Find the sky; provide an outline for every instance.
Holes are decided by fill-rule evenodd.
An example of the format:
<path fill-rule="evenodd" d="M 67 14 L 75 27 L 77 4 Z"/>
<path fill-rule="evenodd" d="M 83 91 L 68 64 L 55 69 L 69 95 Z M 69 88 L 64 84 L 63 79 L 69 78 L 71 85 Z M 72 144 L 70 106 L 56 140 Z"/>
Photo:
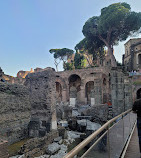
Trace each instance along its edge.
<path fill-rule="evenodd" d="M 31 68 L 35 69 L 37 67 L 43 68 L 48 67 L 54 67 L 54 61 L 53 57 L 49 52 L 50 49 L 57 48 L 65 48 L 74 49 L 75 45 L 81 41 L 84 37 L 82 33 L 82 28 L 85 23 L 90 17 L 95 16 L 99 16 L 102 8 L 107 6 L 113 3 L 120 2 L 126 2 L 131 5 L 132 10 L 137 12 L 141 12 L 141 0 L 0 0 L 0 67 L 3 69 L 4 73 L 15 77 L 19 70 L 30 70 Z M 127 40 L 118 44 L 114 49 L 116 59 L 120 62 L 122 61 L 122 55 L 124 52 L 124 44 Z M 58 70 L 63 70 L 61 63 Z M 137 37 L 141 37 L 140 35 Z"/>

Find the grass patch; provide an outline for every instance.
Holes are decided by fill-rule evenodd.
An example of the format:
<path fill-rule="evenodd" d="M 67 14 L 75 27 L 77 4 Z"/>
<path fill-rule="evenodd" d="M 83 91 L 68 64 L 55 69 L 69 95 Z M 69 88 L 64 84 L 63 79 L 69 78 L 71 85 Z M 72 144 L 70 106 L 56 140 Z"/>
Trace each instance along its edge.
<path fill-rule="evenodd" d="M 26 139 L 22 140 L 13 144 L 9 145 L 8 148 L 9 155 L 12 156 L 17 155 L 19 150 L 20 150 L 21 146 L 29 139 Z"/>

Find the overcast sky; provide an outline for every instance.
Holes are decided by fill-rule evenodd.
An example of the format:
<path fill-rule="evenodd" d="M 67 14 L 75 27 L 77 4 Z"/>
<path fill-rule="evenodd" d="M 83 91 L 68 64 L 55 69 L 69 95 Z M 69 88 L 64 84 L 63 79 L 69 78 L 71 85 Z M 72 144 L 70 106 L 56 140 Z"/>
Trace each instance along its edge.
<path fill-rule="evenodd" d="M 20 70 L 30 70 L 30 68 L 34 68 L 39 67 L 43 68 L 48 67 L 54 67 L 53 56 L 49 54 L 49 49 L 54 48 L 68 48 L 73 49 L 78 42 L 83 39 L 82 28 L 85 22 L 91 17 L 100 15 L 100 10 L 110 4 L 117 2 L 126 2 L 130 4 L 133 11 L 141 12 L 141 0 L 126 0 L 122 1 L 118 0 L 0 0 L 0 66 L 6 74 L 16 76 L 16 73 Z M 122 60 L 122 55 L 124 52 L 124 44 L 126 41 L 121 43 L 115 47 L 115 54 L 116 58 L 120 63 Z M 62 70 L 62 66 L 60 64 L 59 70 Z"/>

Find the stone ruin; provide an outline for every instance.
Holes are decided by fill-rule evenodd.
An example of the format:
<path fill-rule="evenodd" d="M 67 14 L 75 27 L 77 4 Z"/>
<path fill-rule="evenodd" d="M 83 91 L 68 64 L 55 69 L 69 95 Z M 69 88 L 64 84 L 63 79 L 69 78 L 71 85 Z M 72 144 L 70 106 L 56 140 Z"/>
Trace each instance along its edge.
<path fill-rule="evenodd" d="M 131 83 L 127 75 L 119 68 L 112 68 L 112 69 L 100 67 L 98 68 L 94 68 L 78 70 L 67 71 L 59 72 L 55 72 L 52 68 L 48 68 L 47 70 L 35 73 L 30 74 L 26 77 L 26 81 L 24 85 L 29 88 L 30 94 L 31 112 L 31 116 L 29 126 L 29 136 L 34 137 L 41 136 L 45 136 L 50 130 L 57 129 L 56 105 L 61 105 L 57 107 L 64 109 L 61 115 L 71 117 L 66 107 L 72 107 L 68 110 L 79 107 L 83 105 L 90 105 L 94 111 L 94 107 L 108 105 L 106 104 L 110 101 L 112 105 L 112 117 L 113 117 L 128 109 L 132 107 L 132 90 Z M 99 114 L 103 112 L 103 107 L 101 110 L 99 107 Z"/>
<path fill-rule="evenodd" d="M 56 72 L 51 68 L 49 68 L 43 71 L 34 73 L 28 74 L 25 80 L 24 85 L 15 84 L 11 84 L 6 82 L 0 82 L 0 98 L 1 114 L 0 131 L 0 135 L 7 135 L 9 143 L 15 142 L 29 136 L 32 137 L 39 137 L 44 136 L 51 131 L 57 129 L 57 122 L 60 118 L 56 118 L 56 104 L 59 110 L 57 108 L 57 115 L 60 108 L 63 112 L 59 115 L 63 118 L 71 117 L 71 111 L 73 108 L 77 108 L 84 105 L 89 105 L 90 108 L 83 114 L 87 115 L 91 113 L 95 117 L 101 117 L 100 120 L 102 120 L 102 115 L 107 107 L 107 103 L 110 101 L 112 104 L 112 117 L 113 117 L 128 109 L 132 107 L 132 88 L 130 79 L 127 74 L 123 72 L 120 68 L 97 67 L 95 68 L 83 69 L 70 71 Z M 106 118 L 107 109 L 104 116 L 104 122 Z M 0 76 L 3 74 L 1 69 Z M 103 108 L 97 108 L 98 106 Z"/>
<path fill-rule="evenodd" d="M 56 114 L 56 94 L 55 83 L 56 75 L 55 71 L 51 68 L 48 68 L 50 69 L 41 72 L 29 74 L 26 78 L 25 86 L 29 87 L 30 94 L 31 110 L 31 117 L 29 125 L 29 136 L 32 137 L 44 136 L 51 130 L 57 129 Z"/>
<path fill-rule="evenodd" d="M 56 73 L 56 90 L 57 96 L 56 101 L 59 103 L 63 103 L 67 104 L 67 102 L 69 106 L 75 107 L 88 104 L 88 105 L 95 106 L 108 103 L 109 101 L 112 103 L 113 111 L 113 116 L 115 116 L 127 109 L 129 109 L 132 105 L 132 90 L 131 81 L 127 74 L 120 68 L 98 67 L 97 68 L 93 68 L 76 70 L 59 72 Z"/>

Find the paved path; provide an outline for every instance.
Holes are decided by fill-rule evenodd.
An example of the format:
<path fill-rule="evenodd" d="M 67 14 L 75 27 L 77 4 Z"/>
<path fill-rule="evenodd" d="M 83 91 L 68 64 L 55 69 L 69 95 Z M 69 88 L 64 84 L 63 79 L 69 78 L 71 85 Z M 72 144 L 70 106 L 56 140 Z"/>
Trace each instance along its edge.
<path fill-rule="evenodd" d="M 133 133 L 131 140 L 127 149 L 127 151 L 124 158 L 140 158 L 139 145 L 138 138 L 137 127 L 136 127 Z"/>

